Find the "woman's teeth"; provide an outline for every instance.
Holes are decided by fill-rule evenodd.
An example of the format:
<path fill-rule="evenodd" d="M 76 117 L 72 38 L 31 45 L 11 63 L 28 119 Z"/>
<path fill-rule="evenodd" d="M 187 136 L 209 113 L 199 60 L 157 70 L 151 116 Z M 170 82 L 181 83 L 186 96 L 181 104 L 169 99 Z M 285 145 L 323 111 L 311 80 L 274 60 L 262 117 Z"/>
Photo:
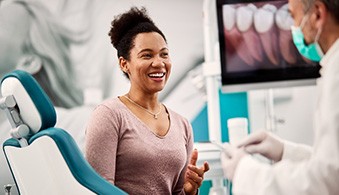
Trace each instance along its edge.
<path fill-rule="evenodd" d="M 164 76 L 166 74 L 164 73 L 152 73 L 148 75 L 151 77 L 156 78 L 160 78 Z"/>

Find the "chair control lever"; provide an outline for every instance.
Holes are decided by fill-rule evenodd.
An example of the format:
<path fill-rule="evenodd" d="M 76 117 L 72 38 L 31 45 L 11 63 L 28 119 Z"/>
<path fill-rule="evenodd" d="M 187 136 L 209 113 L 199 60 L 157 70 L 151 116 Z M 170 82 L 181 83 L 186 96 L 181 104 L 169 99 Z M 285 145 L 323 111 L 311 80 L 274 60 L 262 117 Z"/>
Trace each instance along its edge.
<path fill-rule="evenodd" d="M 21 146 L 23 147 L 28 145 L 27 141 L 25 138 L 30 132 L 30 130 L 28 126 L 23 122 L 20 116 L 16 101 L 12 94 L 11 96 L 7 96 L 0 99 L 0 108 L 5 111 L 5 112 L 10 123 L 12 127 L 12 129 L 10 133 L 12 137 L 18 139 Z"/>

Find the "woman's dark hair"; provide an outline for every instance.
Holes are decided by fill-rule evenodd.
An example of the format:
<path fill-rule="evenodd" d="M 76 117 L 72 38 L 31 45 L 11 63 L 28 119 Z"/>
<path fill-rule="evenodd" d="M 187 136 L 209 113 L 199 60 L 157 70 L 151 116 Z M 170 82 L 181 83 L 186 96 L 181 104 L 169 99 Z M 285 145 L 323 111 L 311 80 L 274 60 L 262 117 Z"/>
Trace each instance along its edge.
<path fill-rule="evenodd" d="M 146 10 L 143 6 L 140 10 L 136 7 L 133 7 L 128 11 L 115 17 L 111 24 L 111 28 L 108 34 L 110 37 L 112 45 L 117 49 L 117 54 L 119 58 L 121 56 L 127 60 L 131 59 L 130 58 L 130 50 L 133 48 L 134 44 L 135 37 L 140 33 L 156 32 L 160 34 L 166 42 L 166 39 L 164 35 L 148 15 Z M 127 73 L 124 74 L 128 77 Z"/>

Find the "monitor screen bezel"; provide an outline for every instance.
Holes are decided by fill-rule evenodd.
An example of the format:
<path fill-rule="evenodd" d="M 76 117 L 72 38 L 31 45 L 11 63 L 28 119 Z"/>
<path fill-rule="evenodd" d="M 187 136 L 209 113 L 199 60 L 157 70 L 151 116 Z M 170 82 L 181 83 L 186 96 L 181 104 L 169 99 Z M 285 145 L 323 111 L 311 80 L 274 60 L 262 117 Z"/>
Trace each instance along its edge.
<path fill-rule="evenodd" d="M 226 4 L 257 3 L 279 1 L 283 0 L 217 0 L 216 7 L 217 5 L 217 22 L 219 42 L 219 49 L 221 72 L 221 76 L 222 92 L 228 92 L 247 91 L 252 89 L 256 89 L 271 88 L 292 86 L 305 85 L 314 85 L 316 79 L 320 77 L 319 71 L 320 67 L 318 63 L 314 66 L 307 66 L 293 67 L 273 69 L 265 69 L 249 71 L 229 72 L 227 71 L 225 50 L 226 52 L 226 46 L 224 34 L 224 27 L 222 11 L 222 6 Z"/>

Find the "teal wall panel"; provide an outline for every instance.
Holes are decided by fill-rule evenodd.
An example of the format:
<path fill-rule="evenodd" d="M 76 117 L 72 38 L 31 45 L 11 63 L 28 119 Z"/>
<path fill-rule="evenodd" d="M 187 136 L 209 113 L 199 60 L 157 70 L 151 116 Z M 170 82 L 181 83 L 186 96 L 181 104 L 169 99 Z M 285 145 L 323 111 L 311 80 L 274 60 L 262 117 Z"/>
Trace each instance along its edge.
<path fill-rule="evenodd" d="M 240 117 L 244 117 L 248 118 L 248 110 L 247 93 L 243 92 L 239 93 L 235 93 L 225 94 L 220 93 L 220 108 L 221 118 L 220 120 L 222 132 L 222 142 L 228 142 L 229 140 L 228 134 L 227 121 L 229 118 Z"/>
<path fill-rule="evenodd" d="M 247 93 L 243 92 L 242 93 L 238 93 L 222 94 L 220 91 L 220 122 L 222 133 L 221 132 L 223 142 L 228 142 L 229 140 L 228 136 L 227 119 L 235 117 L 244 117 L 248 118 L 248 112 Z M 193 128 L 194 138 L 195 142 L 204 142 L 209 140 L 208 127 L 207 105 L 205 105 L 201 111 L 191 123 Z"/>
<path fill-rule="evenodd" d="M 192 124 L 194 139 L 195 142 L 205 142 L 209 140 L 208 126 L 207 105 L 205 105 L 202 109 L 201 111 L 191 123 Z"/>
<path fill-rule="evenodd" d="M 243 92 L 244 93 L 236 93 L 224 94 L 220 92 L 220 117 L 221 115 L 220 122 L 221 128 L 222 142 L 229 142 L 227 123 L 227 119 L 235 117 L 244 117 L 248 118 L 248 110 L 247 93 Z M 193 128 L 194 138 L 194 142 L 205 142 L 209 140 L 208 127 L 207 105 L 205 105 L 201 111 L 191 123 Z M 200 195 L 208 195 L 209 190 L 211 186 L 211 181 L 204 181 L 200 189 Z"/>

